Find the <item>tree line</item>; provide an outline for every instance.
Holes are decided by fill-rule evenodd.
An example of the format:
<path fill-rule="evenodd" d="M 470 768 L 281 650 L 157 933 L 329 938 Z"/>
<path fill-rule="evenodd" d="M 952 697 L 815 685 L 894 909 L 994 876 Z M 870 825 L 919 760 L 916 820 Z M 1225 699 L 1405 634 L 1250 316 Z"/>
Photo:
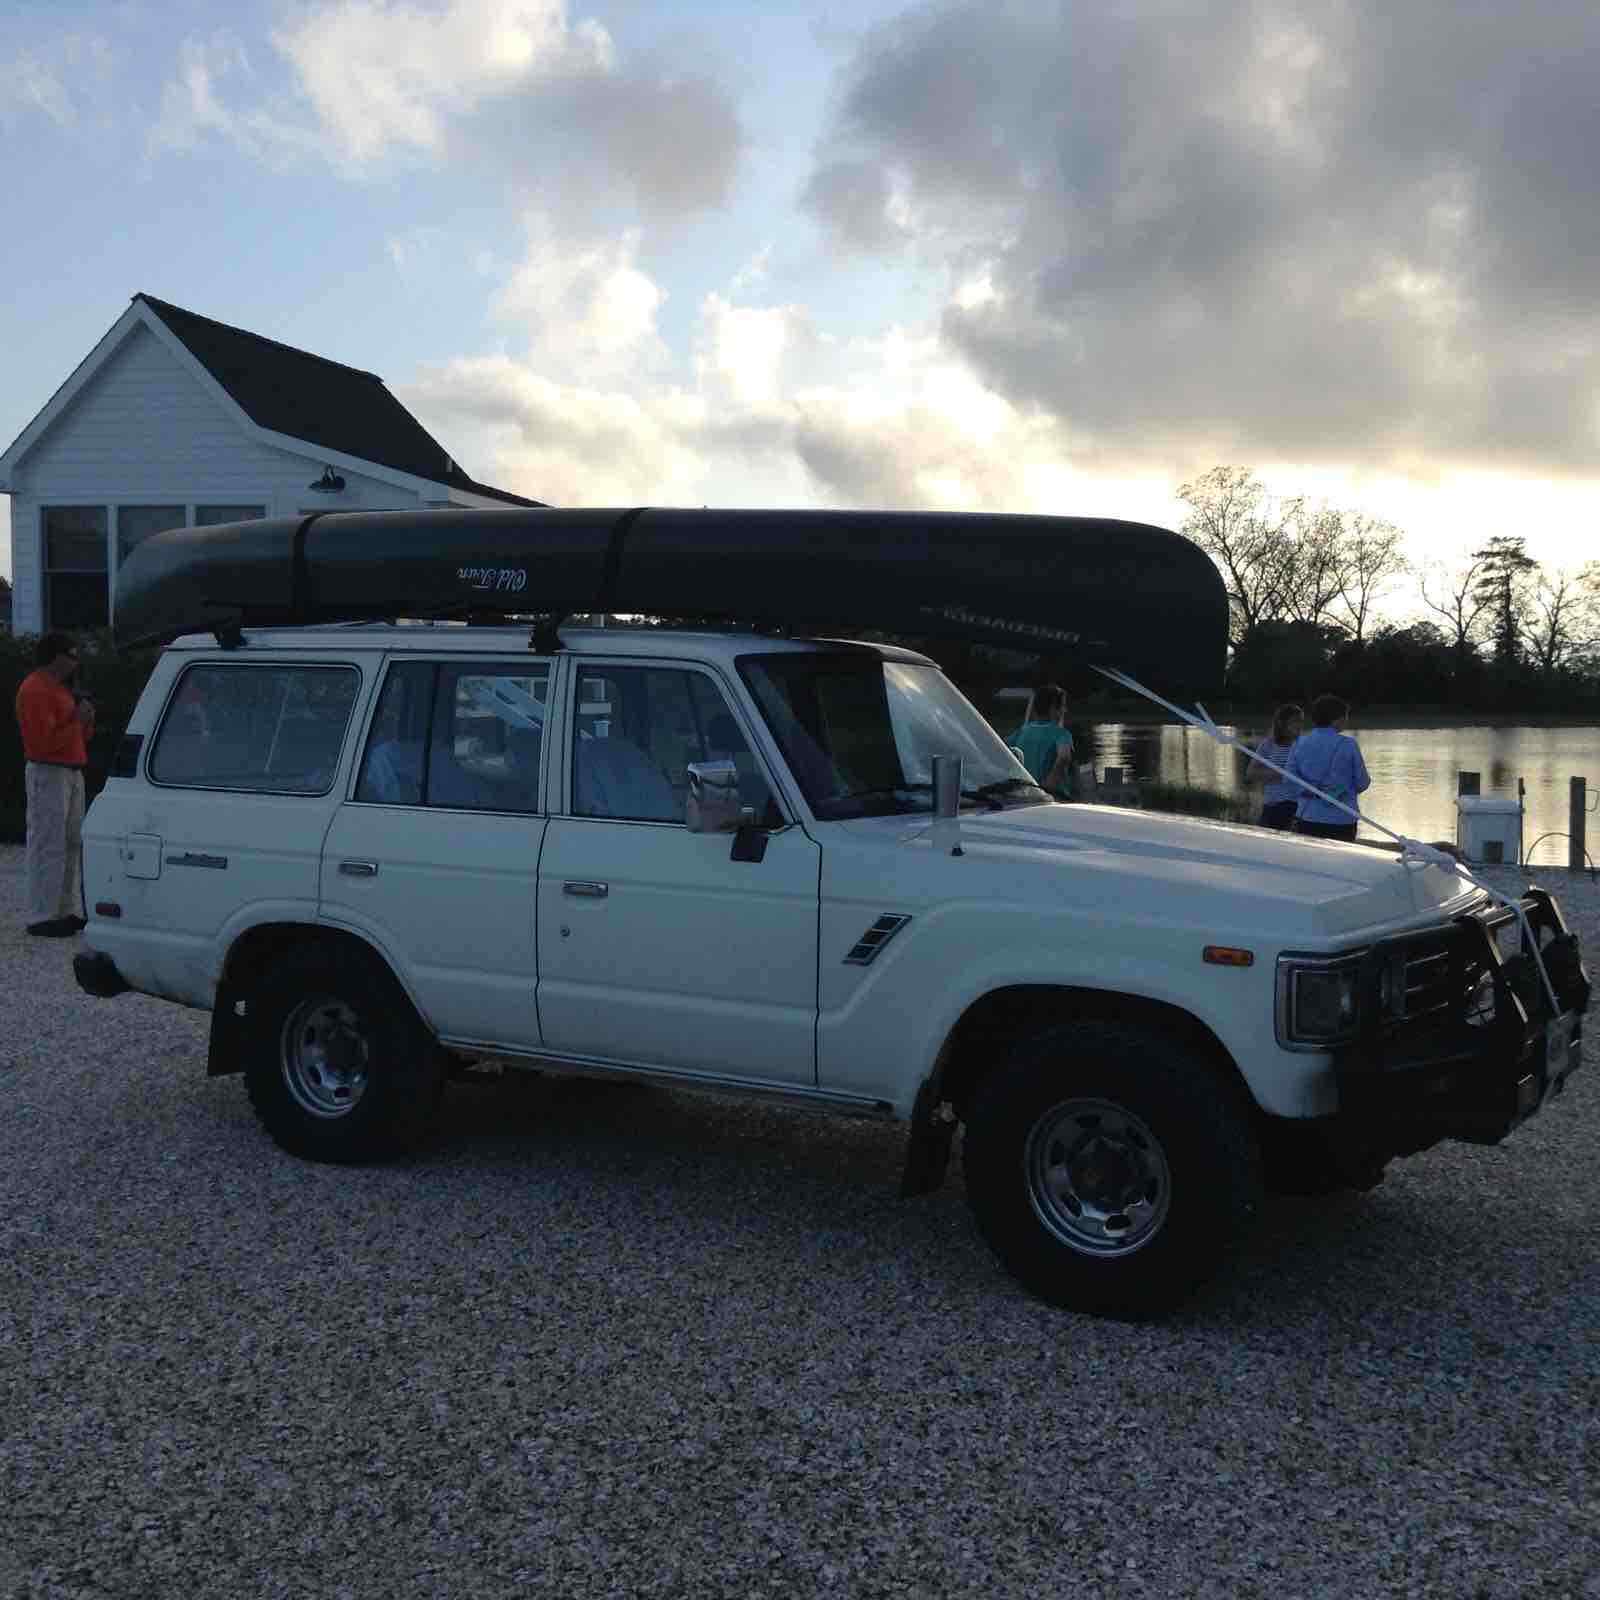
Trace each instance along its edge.
<path fill-rule="evenodd" d="M 1456 561 L 1419 564 L 1408 558 L 1401 529 L 1381 519 L 1292 497 L 1274 498 L 1248 468 L 1219 466 L 1179 488 L 1188 512 L 1179 530 L 1213 558 L 1223 577 L 1230 609 L 1229 693 L 1255 705 L 1300 700 L 1330 688 L 1361 705 L 1426 705 L 1455 710 L 1600 712 L 1600 560 L 1576 569 L 1550 569 L 1527 553 L 1523 534 L 1495 535 Z M 1401 579 L 1410 578 L 1429 616 L 1404 618 L 1385 608 Z"/>

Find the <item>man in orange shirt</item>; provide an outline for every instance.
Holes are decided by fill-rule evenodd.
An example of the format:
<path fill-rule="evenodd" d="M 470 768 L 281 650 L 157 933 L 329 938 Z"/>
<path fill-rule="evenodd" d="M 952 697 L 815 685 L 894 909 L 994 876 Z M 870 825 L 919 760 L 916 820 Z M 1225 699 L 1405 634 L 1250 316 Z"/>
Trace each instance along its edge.
<path fill-rule="evenodd" d="M 42 636 L 36 650 L 36 670 L 23 680 L 16 698 L 16 714 L 21 730 L 25 757 L 26 823 L 25 859 L 29 913 L 28 934 L 63 938 L 81 931 L 85 923 L 80 913 L 80 843 L 83 814 L 86 741 L 94 732 L 94 709 L 87 697 L 73 692 L 71 686 L 80 666 L 78 645 L 68 636 L 55 631 Z"/>

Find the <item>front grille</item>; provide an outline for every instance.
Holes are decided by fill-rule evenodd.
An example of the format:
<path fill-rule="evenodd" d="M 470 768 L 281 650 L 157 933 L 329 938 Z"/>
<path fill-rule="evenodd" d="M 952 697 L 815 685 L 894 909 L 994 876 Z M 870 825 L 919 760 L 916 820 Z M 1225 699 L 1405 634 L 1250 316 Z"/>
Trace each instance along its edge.
<path fill-rule="evenodd" d="M 1397 956 L 1390 970 L 1390 987 L 1386 1008 L 1392 1020 L 1413 1025 L 1449 1013 L 1460 990 L 1460 980 L 1452 976 L 1452 952 L 1447 941 L 1440 939 Z"/>
<path fill-rule="evenodd" d="M 1497 908 L 1459 919 L 1450 926 L 1386 940 L 1369 950 L 1364 962 L 1361 1035 L 1364 1048 L 1387 1058 L 1413 1058 L 1437 1050 L 1477 1049 L 1489 1033 L 1504 1029 L 1516 1034 L 1550 1014 L 1537 966 L 1522 948 L 1521 923 L 1508 907 Z M 1590 988 L 1575 947 L 1553 902 L 1542 891 L 1532 890 L 1522 902 L 1563 1006 L 1586 1007 Z"/>

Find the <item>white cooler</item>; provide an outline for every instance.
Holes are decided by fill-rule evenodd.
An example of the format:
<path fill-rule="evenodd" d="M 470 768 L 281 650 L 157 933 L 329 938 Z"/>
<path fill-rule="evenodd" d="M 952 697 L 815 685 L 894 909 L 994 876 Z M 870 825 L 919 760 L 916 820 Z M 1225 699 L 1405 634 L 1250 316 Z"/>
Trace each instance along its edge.
<path fill-rule="evenodd" d="M 1522 838 L 1522 807 L 1519 800 L 1494 796 L 1460 796 L 1457 801 L 1457 847 L 1470 862 L 1516 864 L 1520 862 Z"/>

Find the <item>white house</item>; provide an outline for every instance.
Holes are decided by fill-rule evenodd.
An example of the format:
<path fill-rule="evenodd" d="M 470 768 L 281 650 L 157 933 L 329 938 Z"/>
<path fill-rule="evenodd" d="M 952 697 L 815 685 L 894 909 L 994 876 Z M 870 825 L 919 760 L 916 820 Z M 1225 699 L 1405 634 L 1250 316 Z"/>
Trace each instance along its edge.
<path fill-rule="evenodd" d="M 320 511 L 540 505 L 472 480 L 374 375 L 214 321 L 141 293 L 0 458 L 0 491 L 12 496 L 12 627 L 18 633 L 103 626 L 109 622 L 117 563 L 143 538 L 164 528 Z"/>

